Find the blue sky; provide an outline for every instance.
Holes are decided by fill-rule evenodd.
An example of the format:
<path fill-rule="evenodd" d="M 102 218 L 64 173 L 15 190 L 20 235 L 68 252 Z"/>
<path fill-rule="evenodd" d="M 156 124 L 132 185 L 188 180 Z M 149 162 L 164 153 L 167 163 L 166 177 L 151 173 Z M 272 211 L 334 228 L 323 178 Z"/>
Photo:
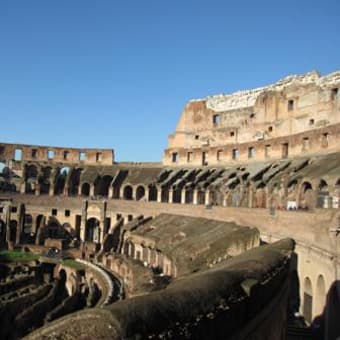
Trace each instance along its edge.
<path fill-rule="evenodd" d="M 217 0 L 156 0 L 20 0 L 0 0 L 0 141 L 60 146 L 115 148 L 117 161 L 159 161 L 167 144 L 167 136 L 174 131 L 184 105 L 190 99 L 265 85 L 276 81 L 289 74 L 317 70 L 324 74 L 340 69 L 340 0 L 235 1 Z"/>

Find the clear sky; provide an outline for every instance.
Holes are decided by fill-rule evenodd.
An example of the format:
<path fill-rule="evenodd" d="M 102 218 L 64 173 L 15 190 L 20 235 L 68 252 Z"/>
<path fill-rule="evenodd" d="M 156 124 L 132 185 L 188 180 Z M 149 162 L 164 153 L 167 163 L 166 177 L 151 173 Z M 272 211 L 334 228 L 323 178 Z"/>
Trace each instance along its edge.
<path fill-rule="evenodd" d="M 315 69 L 326 74 L 340 69 L 340 0 L 334 0 L 247 0 L 240 1 L 214 0 L 88 0 L 0 0 L 0 141 L 58 146 L 115 148 L 117 161 L 160 161 L 167 144 L 167 136 L 174 131 L 184 105 L 189 99 L 266 85 L 292 73 L 304 73 Z"/>

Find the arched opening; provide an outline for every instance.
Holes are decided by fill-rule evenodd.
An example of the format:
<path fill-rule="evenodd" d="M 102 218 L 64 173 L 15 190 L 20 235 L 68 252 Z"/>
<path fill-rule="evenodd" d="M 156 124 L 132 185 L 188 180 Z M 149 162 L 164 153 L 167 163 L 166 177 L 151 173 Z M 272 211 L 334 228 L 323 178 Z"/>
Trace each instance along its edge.
<path fill-rule="evenodd" d="M 313 209 L 315 206 L 315 197 L 311 183 L 307 182 L 304 182 L 301 187 L 300 196 L 300 202 L 299 207 L 301 207 L 303 209 Z"/>
<path fill-rule="evenodd" d="M 51 178 L 50 178 L 52 170 L 51 167 L 42 167 L 41 170 L 40 177 L 39 175 L 38 181 L 40 188 L 40 194 L 49 194 L 50 184 L 50 182 Z"/>
<path fill-rule="evenodd" d="M 168 188 L 165 188 L 161 189 L 161 201 L 164 203 L 168 203 L 169 201 L 169 190 Z"/>
<path fill-rule="evenodd" d="M 90 184 L 88 183 L 83 183 L 81 189 L 81 195 L 87 197 L 90 195 Z"/>
<path fill-rule="evenodd" d="M 173 189 L 173 203 L 181 203 L 181 189 L 179 188 L 175 188 L 177 189 Z"/>
<path fill-rule="evenodd" d="M 83 169 L 81 168 L 76 168 L 78 169 L 73 169 L 70 175 L 69 180 L 69 189 L 68 187 L 69 193 L 68 191 L 69 196 L 77 196 L 78 194 L 78 190 L 80 182 L 80 179 L 81 173 Z"/>
<path fill-rule="evenodd" d="M 205 191 L 201 190 L 199 190 L 197 194 L 197 204 L 202 205 L 206 204 L 205 203 Z"/>
<path fill-rule="evenodd" d="M 308 324 L 311 324 L 312 320 L 313 296 L 312 285 L 311 281 L 307 276 L 304 281 L 304 293 L 303 302 L 304 300 L 303 307 L 303 314 L 305 319 Z"/>
<path fill-rule="evenodd" d="M 148 196 L 149 201 L 157 201 L 157 189 L 155 185 L 150 185 L 149 188 L 149 198 Z"/>
<path fill-rule="evenodd" d="M 133 190 L 131 186 L 130 185 L 126 185 L 124 188 L 123 193 L 123 198 L 127 200 L 132 200 L 133 194 Z"/>
<path fill-rule="evenodd" d="M 0 192 L 14 192 L 16 191 L 16 187 L 14 183 L 12 183 L 12 180 L 17 177 L 19 177 L 8 167 L 7 167 L 5 163 L 0 162 Z"/>
<path fill-rule="evenodd" d="M 91 218 L 86 221 L 85 237 L 85 241 L 91 242 L 95 242 L 99 243 L 100 241 L 100 235 L 99 220 L 95 218 Z"/>
<path fill-rule="evenodd" d="M 317 200 L 317 207 L 320 208 L 331 208 L 332 206 L 332 197 L 330 197 L 329 192 L 328 185 L 326 181 L 322 179 L 321 179 L 318 187 Z"/>
<path fill-rule="evenodd" d="M 62 227 L 58 220 L 52 217 L 50 217 L 47 225 L 45 228 L 45 237 L 55 239 L 63 239 L 70 240 L 73 238 L 72 237 L 69 232 Z"/>
<path fill-rule="evenodd" d="M 60 195 L 64 193 L 64 190 L 68 174 L 69 174 L 70 168 L 68 167 L 64 167 L 60 169 L 58 169 L 58 171 L 55 181 L 54 194 L 56 195 Z"/>
<path fill-rule="evenodd" d="M 113 177 L 108 175 L 106 175 L 102 177 L 97 177 L 94 184 L 94 193 L 97 197 L 98 196 L 108 197 L 110 185 L 113 179 Z"/>
<path fill-rule="evenodd" d="M 193 202 L 193 189 L 186 189 L 185 194 L 185 203 L 188 204 L 192 204 Z"/>
<path fill-rule="evenodd" d="M 15 244 L 16 240 L 17 232 L 18 222 L 14 220 L 12 220 L 10 221 L 9 232 L 9 241 L 14 242 Z"/>
<path fill-rule="evenodd" d="M 145 190 L 144 186 L 138 186 L 136 190 L 136 200 L 138 201 L 142 199 L 143 197 L 144 199 L 145 194 Z"/>
<path fill-rule="evenodd" d="M 316 285 L 315 304 L 315 315 L 321 315 L 325 306 L 326 298 L 326 289 L 324 276 L 321 274 L 320 274 L 317 279 Z"/>
<path fill-rule="evenodd" d="M 30 194 L 35 194 L 37 180 L 38 174 L 38 170 L 36 166 L 34 165 L 26 165 L 25 168 L 25 193 Z"/>

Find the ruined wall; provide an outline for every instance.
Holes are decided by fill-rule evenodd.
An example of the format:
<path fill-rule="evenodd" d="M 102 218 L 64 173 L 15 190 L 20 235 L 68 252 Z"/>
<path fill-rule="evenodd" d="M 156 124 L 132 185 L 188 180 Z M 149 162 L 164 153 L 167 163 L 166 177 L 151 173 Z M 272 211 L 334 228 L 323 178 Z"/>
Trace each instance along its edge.
<path fill-rule="evenodd" d="M 288 143 L 288 155 L 300 155 L 304 153 L 323 153 L 338 149 L 340 112 L 340 71 L 321 77 L 316 71 L 300 76 L 289 76 L 272 85 L 252 90 L 241 91 L 226 95 L 219 95 L 191 101 L 186 105 L 178 124 L 175 133 L 169 136 L 168 148 L 164 154 L 163 163 L 169 165 L 180 165 L 187 164 L 200 165 L 224 163 L 234 160 L 262 160 L 266 158 L 283 158 L 287 157 L 285 148 Z"/>
<path fill-rule="evenodd" d="M 211 339 L 212 334 L 215 339 L 233 339 L 276 340 L 285 339 L 286 314 L 288 291 L 290 255 L 294 247 L 294 243 L 287 239 L 272 245 L 256 248 L 233 259 L 227 264 L 218 268 L 193 275 L 185 279 L 176 281 L 164 290 L 118 302 L 107 307 L 106 312 L 102 313 L 96 318 L 87 311 L 74 314 L 69 318 L 57 321 L 31 334 L 28 339 L 49 338 L 50 334 L 73 338 L 80 334 L 108 339 L 146 338 L 181 339 L 187 338 L 198 339 Z"/>
<path fill-rule="evenodd" d="M 48 162 L 48 164 L 62 163 L 63 164 L 72 164 L 89 165 L 93 164 L 100 165 L 112 165 L 114 161 L 114 151 L 111 149 L 91 149 L 85 148 L 83 149 L 75 148 L 44 146 L 35 145 L 17 144 L 0 143 L 0 161 L 8 163 L 13 162 L 22 162 L 26 161 L 37 162 Z"/>

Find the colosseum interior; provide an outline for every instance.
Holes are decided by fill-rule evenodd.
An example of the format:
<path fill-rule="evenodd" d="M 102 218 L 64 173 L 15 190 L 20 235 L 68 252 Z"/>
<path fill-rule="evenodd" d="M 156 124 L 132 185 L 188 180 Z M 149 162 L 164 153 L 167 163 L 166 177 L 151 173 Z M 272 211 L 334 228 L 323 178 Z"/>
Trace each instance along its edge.
<path fill-rule="evenodd" d="M 2 164 L 0 176 L 0 339 L 7 339 L 169 339 L 256 339 L 260 340 L 291 339 L 338 339 L 340 332 L 338 318 L 340 311 L 340 202 L 340 71 L 323 76 L 315 72 L 285 78 L 271 85 L 255 89 L 191 100 L 186 105 L 174 133 L 169 136 L 167 148 L 160 163 L 117 163 L 111 149 L 83 149 L 0 143 L 0 160 Z"/>

